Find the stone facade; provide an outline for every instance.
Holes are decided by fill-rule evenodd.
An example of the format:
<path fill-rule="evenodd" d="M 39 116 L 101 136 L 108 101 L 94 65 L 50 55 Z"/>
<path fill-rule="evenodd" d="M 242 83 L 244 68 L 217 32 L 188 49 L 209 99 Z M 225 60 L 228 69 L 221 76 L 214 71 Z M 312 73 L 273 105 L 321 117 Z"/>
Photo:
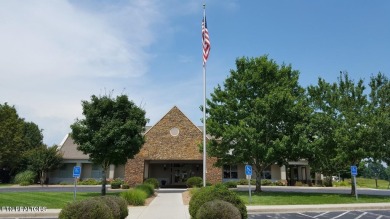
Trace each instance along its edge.
<path fill-rule="evenodd" d="M 159 161 L 164 162 L 173 161 L 171 162 L 191 161 L 198 162 L 203 160 L 203 154 L 199 152 L 199 147 L 202 143 L 203 137 L 202 131 L 189 120 L 177 107 L 173 107 L 165 116 L 145 133 L 145 143 L 138 154 L 133 159 L 129 159 L 125 167 L 125 181 L 132 185 L 140 184 L 144 181 L 146 171 L 145 162 L 152 161 L 157 162 Z M 213 166 L 217 158 L 208 157 L 206 161 L 207 163 L 206 180 L 214 184 L 222 181 L 222 169 Z"/>

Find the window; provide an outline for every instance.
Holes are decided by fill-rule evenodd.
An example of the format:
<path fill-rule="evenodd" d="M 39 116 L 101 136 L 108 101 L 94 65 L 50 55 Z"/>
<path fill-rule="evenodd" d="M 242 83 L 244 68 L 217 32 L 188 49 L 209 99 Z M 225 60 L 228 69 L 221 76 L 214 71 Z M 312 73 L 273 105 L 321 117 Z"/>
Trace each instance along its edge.
<path fill-rule="evenodd" d="M 223 168 L 223 178 L 230 179 L 236 179 L 238 178 L 237 165 L 224 165 Z"/>
<path fill-rule="evenodd" d="M 271 176 L 271 167 L 269 166 L 263 170 L 262 175 L 262 179 L 269 179 L 273 178 Z"/>

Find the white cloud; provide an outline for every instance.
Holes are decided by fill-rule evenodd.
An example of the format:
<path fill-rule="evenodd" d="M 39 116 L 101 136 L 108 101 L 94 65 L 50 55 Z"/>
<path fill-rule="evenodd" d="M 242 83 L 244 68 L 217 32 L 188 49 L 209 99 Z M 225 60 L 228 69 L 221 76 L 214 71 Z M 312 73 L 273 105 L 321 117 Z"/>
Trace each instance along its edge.
<path fill-rule="evenodd" d="M 113 4 L 105 6 L 104 10 L 91 10 L 87 7 L 66 1 L 47 1 L 34 0 L 30 1 L 0 1 L 0 103 L 6 102 L 17 107 L 18 113 L 28 121 L 32 121 L 38 124 L 40 128 L 44 129 L 45 142 L 49 144 L 59 143 L 73 121 L 81 115 L 81 100 L 88 100 L 91 94 L 104 94 L 104 89 L 114 89 L 119 93 L 126 87 L 147 73 L 150 56 L 146 50 L 156 39 L 153 27 L 163 21 L 163 17 L 156 8 L 153 1 L 133 1 L 117 7 Z"/>

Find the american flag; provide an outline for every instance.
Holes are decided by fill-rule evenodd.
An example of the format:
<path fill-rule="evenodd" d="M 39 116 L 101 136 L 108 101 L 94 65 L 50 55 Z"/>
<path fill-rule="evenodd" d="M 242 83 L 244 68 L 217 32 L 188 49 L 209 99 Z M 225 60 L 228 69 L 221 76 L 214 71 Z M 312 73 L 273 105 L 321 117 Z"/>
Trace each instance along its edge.
<path fill-rule="evenodd" d="M 209 35 L 208 31 L 207 26 L 206 16 L 205 15 L 202 21 L 202 37 L 203 55 L 203 65 L 205 65 L 209 55 L 210 49 L 210 42 Z"/>

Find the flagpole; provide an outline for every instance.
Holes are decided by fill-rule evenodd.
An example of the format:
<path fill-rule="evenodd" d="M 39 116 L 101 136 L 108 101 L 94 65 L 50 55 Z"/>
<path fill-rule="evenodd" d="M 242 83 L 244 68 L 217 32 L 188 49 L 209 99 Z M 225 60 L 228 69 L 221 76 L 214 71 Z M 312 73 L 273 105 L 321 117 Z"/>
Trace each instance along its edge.
<path fill-rule="evenodd" d="M 206 163 L 206 62 L 203 62 L 203 187 L 207 186 L 206 185 L 206 170 L 207 172 Z M 203 14 L 203 18 L 205 22 L 205 4 L 203 4 L 204 13 Z"/>

